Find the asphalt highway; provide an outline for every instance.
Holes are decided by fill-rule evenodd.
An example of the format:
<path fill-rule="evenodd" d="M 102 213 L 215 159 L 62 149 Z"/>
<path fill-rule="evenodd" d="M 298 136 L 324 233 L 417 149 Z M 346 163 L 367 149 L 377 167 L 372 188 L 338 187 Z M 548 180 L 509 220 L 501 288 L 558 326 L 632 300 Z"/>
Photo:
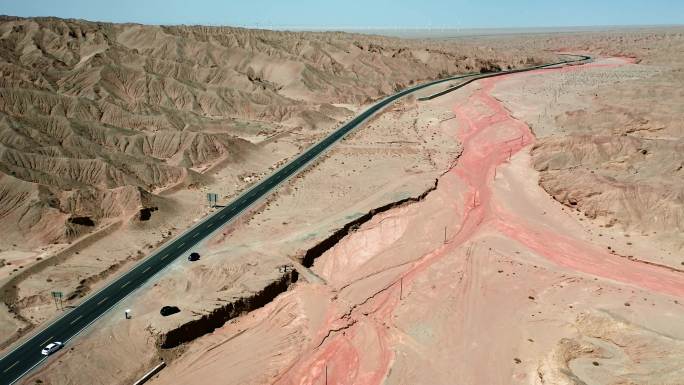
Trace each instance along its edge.
<path fill-rule="evenodd" d="M 69 348 L 68 342 L 93 323 L 121 300 L 130 294 L 179 257 L 186 256 L 196 244 L 231 221 L 256 202 L 265 197 L 286 180 L 304 169 L 306 165 L 319 156 L 348 133 L 380 110 L 407 94 L 439 83 L 468 78 L 466 82 L 426 98 L 430 99 L 451 91 L 473 81 L 481 78 L 526 71 L 570 63 L 577 63 L 591 60 L 585 56 L 576 56 L 572 59 L 524 69 L 484 74 L 468 74 L 434 81 L 412 87 L 381 100 L 310 148 L 295 159 L 264 179 L 226 206 L 221 208 L 186 232 L 172 240 L 127 272 L 99 291 L 89 296 L 80 304 L 20 343 L 0 360 L 0 384 L 5 385 L 12 384 L 46 360 L 46 357 L 40 354 L 41 349 L 50 342 L 59 341 L 66 343 L 65 349 Z"/>

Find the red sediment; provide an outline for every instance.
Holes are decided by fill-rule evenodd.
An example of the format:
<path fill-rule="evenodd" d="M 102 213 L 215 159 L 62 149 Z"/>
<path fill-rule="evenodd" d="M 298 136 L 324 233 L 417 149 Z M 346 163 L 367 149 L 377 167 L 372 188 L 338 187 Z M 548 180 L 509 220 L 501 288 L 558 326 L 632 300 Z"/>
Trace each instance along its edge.
<path fill-rule="evenodd" d="M 577 271 L 612 280 L 625 283 L 669 295 L 684 297 L 684 275 L 665 267 L 631 261 L 616 255 L 604 251 L 593 245 L 564 236 L 564 235 L 538 228 L 532 229 L 518 222 L 513 218 L 502 216 L 496 222 L 496 228 L 503 234 L 510 238 L 518 241 L 537 253 L 560 265 Z"/>
<path fill-rule="evenodd" d="M 529 227 L 519 220 L 505 213 L 493 212 L 494 225 L 501 233 L 520 242 L 536 252 L 561 265 L 586 273 L 671 295 L 684 296 L 684 276 L 677 272 L 658 266 L 639 264 L 635 262 L 626 262 L 623 258 L 604 251 L 593 245 L 550 231 Z M 468 117 L 468 105 L 456 108 L 457 115 L 466 115 L 464 122 L 469 126 L 461 136 L 464 143 L 472 143 L 472 132 L 485 133 L 495 127 L 493 123 L 508 120 L 506 127 L 518 129 L 520 140 L 512 139 L 493 144 L 496 150 L 484 149 L 488 154 L 484 156 L 463 156 L 456 170 L 470 186 L 475 186 L 480 196 L 490 197 L 490 191 L 483 177 L 485 173 L 489 176 L 491 170 L 509 153 L 515 153 L 528 144 L 532 143 L 534 139 L 528 126 L 521 122 L 512 118 L 505 109 L 488 94 L 494 84 L 502 79 L 493 78 L 485 80 L 482 89 L 472 96 L 492 110 L 494 114 L 478 119 Z M 591 64 L 592 67 L 600 67 L 615 66 L 615 64 Z M 571 71 L 583 67 L 567 67 L 556 71 Z M 624 62 L 633 63 L 633 59 L 623 59 Z M 470 175 L 474 172 L 480 175 Z"/>
<path fill-rule="evenodd" d="M 366 303 L 354 309 L 352 314 L 337 320 L 328 320 L 326 330 L 322 338 L 323 342 L 320 347 L 301 359 L 274 383 L 308 385 L 320 384 L 355 385 L 373 385 L 382 383 L 390 366 L 394 354 L 389 346 L 388 325 L 382 320 L 390 318 L 391 314 L 398 304 L 398 297 L 394 288 L 390 288 L 375 295 Z M 357 317 L 358 313 L 368 315 L 365 317 Z"/>
<path fill-rule="evenodd" d="M 463 151 L 456 165 L 451 170 L 468 189 L 464 197 L 463 214 L 458 232 L 451 237 L 448 244 L 440 246 L 410 266 L 402 276 L 403 290 L 408 291 L 414 278 L 441 257 L 458 248 L 470 239 L 484 226 L 494 229 L 509 238 L 517 241 L 556 264 L 581 272 L 671 295 L 684 296 L 684 275 L 662 267 L 634 262 L 606 252 L 591 244 L 544 229 L 535 227 L 492 204 L 491 182 L 498 166 L 508 161 L 513 155 L 534 142 L 534 136 L 526 124 L 513 118 L 500 102 L 490 95 L 492 88 L 498 83 L 515 74 L 486 79 L 479 81 L 480 88 L 471 95 L 466 103 L 454 107 L 454 113 L 459 123 L 458 137 L 463 145 Z M 321 345 L 306 354 L 276 382 L 285 384 L 326 384 L 359 384 L 381 384 L 388 372 L 393 358 L 390 342 L 392 326 L 392 314 L 399 303 L 399 286 L 398 282 L 371 296 L 368 301 L 355 307 L 345 316 L 336 320 L 330 318 L 319 337 Z M 578 70 L 589 67 L 609 67 L 633 62 L 633 59 L 622 59 L 620 63 L 599 63 L 533 71 L 528 74 Z M 452 189 L 446 184 L 440 184 L 440 188 Z"/>
<path fill-rule="evenodd" d="M 479 214 L 478 222 L 492 221 L 495 228 L 509 238 L 517 241 L 554 262 L 581 272 L 641 287 L 670 295 L 684 296 L 684 275 L 663 267 L 633 262 L 602 250 L 584 241 L 573 239 L 557 233 L 537 228 L 532 228 L 521 220 L 499 210 L 488 213 L 486 219 L 484 211 L 488 209 L 491 192 L 488 183 L 494 173 L 494 169 L 506 159 L 534 141 L 531 131 L 526 124 L 513 118 L 498 101 L 490 95 L 490 91 L 497 82 L 505 80 L 505 77 L 485 79 L 480 90 L 474 93 L 465 105 L 456 107 L 454 111 L 464 126 L 459 136 L 464 145 L 464 152 L 454 170 L 479 198 L 477 205 L 466 215 L 471 215 L 474 210 L 483 211 Z M 605 64 L 594 63 L 583 66 L 565 67 L 551 71 L 572 71 L 589 67 L 612 67 L 620 64 Z M 502 128 L 509 130 L 514 129 L 507 140 L 492 141 L 501 135 Z M 485 116 L 472 108 L 477 105 L 485 105 L 489 111 Z M 634 58 L 621 58 L 622 63 L 634 63 Z M 531 73 L 542 73 L 550 70 L 538 70 Z"/>

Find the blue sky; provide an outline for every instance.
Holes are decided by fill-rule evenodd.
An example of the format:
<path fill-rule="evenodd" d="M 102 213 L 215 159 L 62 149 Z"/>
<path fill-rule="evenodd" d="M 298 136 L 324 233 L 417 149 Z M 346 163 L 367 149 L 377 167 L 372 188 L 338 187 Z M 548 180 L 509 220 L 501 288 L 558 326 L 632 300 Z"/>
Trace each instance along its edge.
<path fill-rule="evenodd" d="M 133 22 L 149 24 L 203 24 L 266 27 L 271 26 L 297 28 L 501 28 L 571 26 L 684 24 L 684 0 L 549 0 L 545 1 L 521 0 L 341 0 L 334 1 L 312 0 L 251 0 L 247 1 L 207 0 L 0 0 L 0 14 L 23 16 L 53 16 L 115 22 Z"/>

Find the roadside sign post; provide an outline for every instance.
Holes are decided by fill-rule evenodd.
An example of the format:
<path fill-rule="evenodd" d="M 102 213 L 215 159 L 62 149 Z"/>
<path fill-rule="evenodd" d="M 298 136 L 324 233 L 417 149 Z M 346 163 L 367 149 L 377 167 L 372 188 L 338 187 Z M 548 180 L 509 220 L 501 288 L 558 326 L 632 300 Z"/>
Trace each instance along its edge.
<path fill-rule="evenodd" d="M 207 198 L 210 209 L 216 207 L 218 198 L 218 194 L 214 193 L 207 193 Z"/>
<path fill-rule="evenodd" d="M 51 294 L 55 302 L 56 309 L 59 310 L 63 310 L 63 306 L 62 302 L 63 294 L 61 291 L 52 291 Z"/>

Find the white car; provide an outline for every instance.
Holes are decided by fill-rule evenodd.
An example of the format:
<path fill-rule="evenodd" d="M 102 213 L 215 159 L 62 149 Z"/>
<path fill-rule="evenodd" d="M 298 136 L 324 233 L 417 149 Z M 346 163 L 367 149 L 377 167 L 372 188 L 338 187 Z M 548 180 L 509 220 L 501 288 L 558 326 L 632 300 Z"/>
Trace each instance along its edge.
<path fill-rule="evenodd" d="M 63 343 L 61 342 L 54 342 L 49 344 L 44 348 L 42 349 L 41 354 L 47 356 L 55 352 L 63 347 Z"/>

